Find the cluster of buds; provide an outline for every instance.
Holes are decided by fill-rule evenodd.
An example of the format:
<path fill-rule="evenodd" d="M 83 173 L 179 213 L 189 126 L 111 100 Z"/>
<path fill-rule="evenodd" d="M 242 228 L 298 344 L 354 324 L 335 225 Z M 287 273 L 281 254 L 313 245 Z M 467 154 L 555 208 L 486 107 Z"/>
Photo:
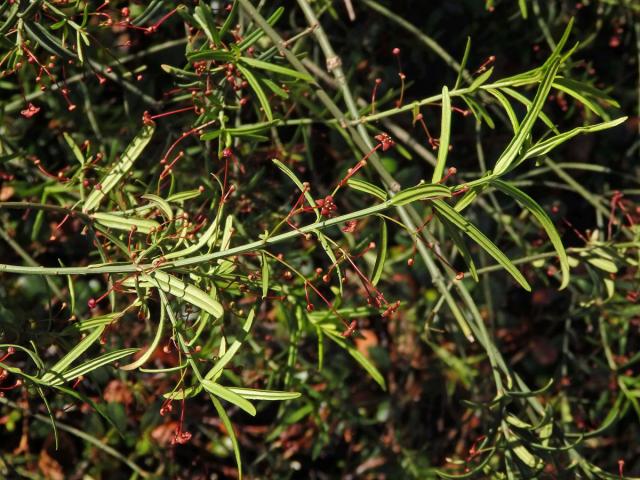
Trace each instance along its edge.
<path fill-rule="evenodd" d="M 383 152 L 386 151 L 391 148 L 395 145 L 395 141 L 386 133 L 382 133 L 374 137 L 375 139 L 379 141 L 382 148 Z"/>
<path fill-rule="evenodd" d="M 334 215 L 337 211 L 337 207 L 334 202 L 332 195 L 328 195 L 323 199 L 316 199 L 316 205 L 320 208 L 320 212 L 322 216 L 326 217 L 330 217 Z"/>

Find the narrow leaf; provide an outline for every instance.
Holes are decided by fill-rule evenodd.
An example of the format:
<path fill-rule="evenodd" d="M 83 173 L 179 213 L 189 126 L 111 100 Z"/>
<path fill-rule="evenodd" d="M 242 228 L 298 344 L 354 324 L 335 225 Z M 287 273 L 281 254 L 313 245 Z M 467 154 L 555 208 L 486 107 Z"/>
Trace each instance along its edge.
<path fill-rule="evenodd" d="M 445 202 L 441 200 L 434 200 L 433 205 L 439 215 L 444 216 L 448 221 L 461 230 L 479 245 L 507 270 L 518 283 L 527 291 L 531 291 L 531 287 L 520 272 L 499 248 L 484 235 L 479 229 L 469 222 L 459 213 Z"/>
<path fill-rule="evenodd" d="M 397 206 L 402 206 L 420 200 L 432 200 L 438 198 L 451 198 L 451 193 L 450 189 L 443 185 L 437 184 L 420 184 L 398 192 L 391 200 L 391 204 Z"/>
<path fill-rule="evenodd" d="M 310 75 L 272 63 L 263 61 L 248 57 L 241 57 L 240 62 L 252 67 L 295 78 L 303 80 L 310 83 L 314 81 Z"/>
<path fill-rule="evenodd" d="M 629 118 L 625 116 L 617 119 L 588 126 L 578 127 L 571 130 L 539 142 L 527 151 L 522 160 L 533 158 L 545 155 L 550 151 L 570 139 L 580 134 L 586 133 L 590 133 L 615 127 L 625 122 Z"/>
<path fill-rule="evenodd" d="M 129 145 L 116 165 L 100 180 L 100 189 L 94 189 L 86 200 L 83 209 L 85 213 L 93 210 L 98 207 L 103 200 L 112 189 L 117 186 L 124 176 L 131 168 L 151 139 L 155 130 L 155 126 L 151 125 L 145 125 L 140 132 Z"/>
<path fill-rule="evenodd" d="M 270 390 L 263 390 L 246 388 L 232 387 L 228 387 L 229 390 L 239 395 L 248 400 L 282 401 L 298 398 L 302 395 L 298 392 L 293 392 Z"/>
<path fill-rule="evenodd" d="M 371 276 L 371 283 L 375 286 L 379 281 L 383 272 L 388 246 L 388 234 L 386 221 L 381 217 L 380 232 L 377 248 L 377 255 Z"/>
<path fill-rule="evenodd" d="M 239 446 L 233 426 L 224 408 L 218 399 L 214 395 L 210 394 L 210 397 L 219 416 L 228 434 L 231 441 L 238 470 L 238 476 L 239 480 L 242 480 L 242 464 Z"/>
<path fill-rule="evenodd" d="M 55 365 L 51 367 L 50 371 L 42 376 L 41 381 L 44 383 L 49 383 L 61 374 L 81 355 L 100 337 L 106 326 L 106 324 L 96 328 L 86 336 L 61 359 Z"/>
<path fill-rule="evenodd" d="M 134 370 L 146 363 L 157 348 L 162 337 L 166 315 L 166 308 L 160 308 L 160 318 L 156 332 L 156 333 L 152 342 L 146 350 L 138 359 L 131 363 L 120 367 L 121 370 Z"/>
<path fill-rule="evenodd" d="M 498 179 L 491 183 L 504 193 L 513 198 L 526 208 L 535 217 L 545 230 L 559 258 L 562 276 L 560 290 L 564 289 L 568 284 L 570 279 L 570 270 L 569 261 L 562 241 L 552 221 L 542 207 L 523 191 L 508 183 Z"/>
<path fill-rule="evenodd" d="M 549 67 L 532 103 L 531 107 L 525 116 L 517 132 L 496 163 L 494 170 L 494 175 L 499 175 L 505 172 L 518 155 L 526 139 L 530 134 L 534 124 L 546 101 L 554 79 L 560 65 L 560 61 L 556 60 Z"/>
<path fill-rule="evenodd" d="M 387 194 L 384 190 L 377 186 L 373 184 L 363 180 L 351 178 L 347 182 L 348 186 L 354 189 L 368 194 L 378 198 L 384 201 L 388 200 L 387 199 Z"/>
<path fill-rule="evenodd" d="M 237 67 L 249 84 L 259 101 L 268 120 L 273 122 L 273 116 L 269 102 L 268 97 L 267 97 L 258 80 L 252 72 L 238 63 Z"/>
<path fill-rule="evenodd" d="M 252 309 L 246 319 L 242 329 L 243 330 L 243 334 L 234 340 L 234 341 L 215 364 L 204 377 L 205 379 L 215 381 L 220 375 L 225 366 L 230 362 L 237 352 L 250 331 L 255 315 L 255 310 Z"/>
<path fill-rule="evenodd" d="M 238 394 L 232 391 L 228 388 L 209 380 L 203 380 L 202 385 L 206 391 L 235 405 L 251 415 L 256 416 L 256 409 L 250 402 Z"/>
<path fill-rule="evenodd" d="M 438 183 L 442 178 L 444 171 L 449 148 L 451 124 L 451 103 L 448 89 L 445 85 L 442 90 L 442 101 L 441 124 L 440 142 L 438 148 L 438 153 L 436 165 L 432 177 L 432 183 Z"/>

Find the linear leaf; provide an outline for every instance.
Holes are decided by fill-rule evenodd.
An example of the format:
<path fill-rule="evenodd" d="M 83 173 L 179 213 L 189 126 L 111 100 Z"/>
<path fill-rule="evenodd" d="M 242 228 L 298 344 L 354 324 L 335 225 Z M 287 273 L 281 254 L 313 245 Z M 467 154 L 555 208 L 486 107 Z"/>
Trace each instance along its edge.
<path fill-rule="evenodd" d="M 195 9 L 194 18 L 202 29 L 210 42 L 217 46 L 221 44 L 219 33 L 215 24 L 215 20 L 209 6 L 201 0 L 199 4 Z"/>
<path fill-rule="evenodd" d="M 383 217 L 381 219 L 379 241 L 378 240 L 376 262 L 375 262 L 371 276 L 371 283 L 375 286 L 379 281 L 383 272 L 385 260 L 386 260 L 388 238 L 388 234 L 386 222 Z"/>
<path fill-rule="evenodd" d="M 333 329 L 328 328 L 323 324 L 321 326 L 325 334 L 332 340 L 343 348 L 345 348 L 348 352 L 369 374 L 381 387 L 384 390 L 386 390 L 386 384 L 383 376 L 370 360 L 362 354 L 342 337 Z"/>
<path fill-rule="evenodd" d="M 470 91 L 474 91 L 477 89 L 482 85 L 489 79 L 493 72 L 493 67 L 491 67 L 476 78 L 473 81 L 469 87 Z"/>
<path fill-rule="evenodd" d="M 447 198 L 451 197 L 451 193 L 450 189 L 443 185 L 437 184 L 420 184 L 413 187 L 408 188 L 397 193 L 391 200 L 391 204 L 395 206 L 402 206 L 416 201 L 439 198 Z"/>
<path fill-rule="evenodd" d="M 519 92 L 511 88 L 505 87 L 500 90 L 522 104 L 529 110 L 533 102 L 526 97 L 526 96 Z M 540 111 L 539 116 L 540 120 L 551 129 L 554 133 L 559 133 L 556 126 L 550 118 L 542 111 Z"/>
<path fill-rule="evenodd" d="M 440 142 L 438 148 L 438 153 L 436 165 L 432 177 L 432 183 L 437 183 L 442 179 L 449 149 L 451 124 L 451 102 L 448 89 L 445 85 L 442 90 L 442 105 Z"/>
<path fill-rule="evenodd" d="M 224 312 L 222 305 L 198 288 L 190 284 L 186 284 L 177 278 L 160 270 L 156 270 L 148 275 L 144 274 L 140 276 L 144 285 L 159 288 L 163 291 L 183 300 L 209 313 L 215 318 L 220 318 Z"/>
<path fill-rule="evenodd" d="M 564 289 L 568 284 L 570 279 L 570 269 L 568 257 L 561 239 L 552 221 L 542 207 L 523 191 L 508 183 L 498 179 L 491 183 L 504 193 L 513 198 L 527 209 L 535 217 L 545 230 L 553 246 L 557 253 L 560 262 L 562 277 L 560 290 Z"/>
<path fill-rule="evenodd" d="M 237 67 L 245 78 L 249 84 L 251 88 L 256 95 L 263 109 L 266 116 L 269 121 L 273 121 L 273 116 L 268 98 L 265 93 L 255 75 L 248 69 L 244 67 L 238 63 Z"/>
<path fill-rule="evenodd" d="M 250 330 L 255 316 L 255 310 L 252 309 L 246 319 L 242 329 L 243 330 L 243 334 L 234 340 L 234 341 L 215 364 L 204 377 L 205 379 L 214 381 L 217 380 L 225 367 L 231 360 L 239 349 Z"/>
<path fill-rule="evenodd" d="M 527 159 L 533 158 L 545 155 L 550 151 L 570 139 L 580 134 L 586 133 L 590 133 L 615 127 L 626 121 L 629 118 L 625 116 L 617 119 L 588 126 L 578 127 L 545 140 L 538 143 L 529 149 L 523 157 L 523 161 Z"/>
<path fill-rule="evenodd" d="M 261 252 L 261 264 L 262 295 L 262 299 L 265 299 L 267 297 L 269 286 L 269 267 L 265 253 Z"/>
<path fill-rule="evenodd" d="M 315 201 L 310 193 L 307 188 L 305 188 L 303 184 L 293 171 L 287 166 L 278 160 L 273 158 L 273 163 L 284 173 L 289 177 L 298 188 L 301 192 L 305 191 L 305 197 L 310 206 L 314 207 L 316 206 Z"/>
<path fill-rule="evenodd" d="M 499 175 L 505 172 L 518 155 L 525 141 L 530 134 L 535 122 L 545 103 L 561 61 L 556 60 L 550 66 L 546 72 L 533 101 L 531 107 L 525 116 L 517 132 L 502 154 L 497 161 L 494 170 L 494 175 Z"/>
<path fill-rule="evenodd" d="M 152 220 L 134 217 L 124 217 L 117 215 L 106 213 L 97 212 L 90 216 L 98 223 L 106 227 L 118 230 L 129 231 L 135 226 L 139 232 L 146 234 L 157 228 L 159 224 Z"/>
<path fill-rule="evenodd" d="M 96 328 L 86 336 L 61 359 L 53 366 L 51 368 L 49 372 L 42 376 L 41 380 L 44 384 L 50 382 L 61 374 L 81 355 L 99 338 L 106 327 L 106 323 Z"/>
<path fill-rule="evenodd" d="M 239 480 L 242 480 L 242 464 L 239 446 L 233 426 L 228 415 L 220 402 L 214 395 L 210 394 L 210 397 L 219 416 L 228 434 L 231 441 L 238 470 L 238 476 Z"/>
<path fill-rule="evenodd" d="M 440 217 L 446 232 L 449 236 L 460 253 L 468 268 L 474 281 L 478 282 L 479 280 L 475 263 L 467 246 L 462 236 L 455 226 L 448 221 L 445 217 Z M 466 337 L 472 332 L 464 331 Z"/>
<path fill-rule="evenodd" d="M 237 48 L 241 51 L 244 51 L 254 44 L 264 36 L 265 32 L 261 29 L 257 29 L 246 36 L 241 42 L 237 44 Z M 273 14 L 266 19 L 266 23 L 270 26 L 275 25 L 285 11 L 284 7 L 280 6 L 275 10 Z M 233 5 L 240 3 L 236 0 Z"/>
<path fill-rule="evenodd" d="M 235 387 L 228 387 L 229 390 L 241 396 L 246 399 L 251 400 L 280 401 L 295 399 L 302 395 L 298 392 L 293 392 L 270 390 L 265 390 L 245 388 Z"/>
<path fill-rule="evenodd" d="M 506 96 L 502 94 L 503 93 L 496 89 L 487 89 L 487 93 L 488 92 L 497 99 L 507 114 L 513 130 L 515 133 L 519 127 L 519 122 L 516 114 Z"/>
<path fill-rule="evenodd" d="M 170 205 L 166 200 L 159 196 L 152 194 L 148 193 L 141 196 L 147 200 L 156 205 L 164 214 L 169 221 L 173 220 L 174 216 L 173 212 Z"/>
<path fill-rule="evenodd" d="M 142 355 L 138 359 L 131 363 L 120 367 L 121 370 L 134 370 L 146 363 L 157 348 L 162 337 L 166 315 L 166 308 L 160 308 L 160 318 L 156 332 L 156 333 L 152 342 Z"/>
<path fill-rule="evenodd" d="M 384 201 L 386 201 L 388 196 L 384 190 L 377 186 L 369 182 L 360 179 L 350 178 L 347 182 L 348 186 L 354 189 L 362 192 L 367 193 Z"/>
<path fill-rule="evenodd" d="M 232 391 L 228 388 L 209 380 L 202 380 L 202 385 L 206 391 L 235 405 L 251 415 L 256 416 L 256 409 L 250 402 L 238 394 Z"/>
<path fill-rule="evenodd" d="M 52 380 L 50 383 L 51 386 L 61 385 L 63 383 L 77 378 L 101 367 L 117 361 L 136 352 L 139 349 L 133 348 L 128 348 L 109 352 L 92 359 L 80 365 L 66 371 Z"/>
<path fill-rule="evenodd" d="M 458 89 L 461 83 L 463 77 L 463 73 L 466 67 L 466 66 L 470 52 L 471 46 L 471 38 L 467 36 L 467 40 L 464 52 L 460 66 L 458 70 L 458 73 L 454 87 L 454 91 Z"/>
<path fill-rule="evenodd" d="M 444 216 L 448 221 L 461 230 L 479 245 L 507 270 L 518 283 L 527 291 L 531 291 L 531 287 L 521 273 L 496 245 L 484 235 L 481 231 L 445 202 L 441 200 L 434 200 L 433 205 L 439 215 Z"/>
<path fill-rule="evenodd" d="M 80 165 L 84 165 L 85 160 L 84 156 L 79 148 L 71 136 L 67 132 L 63 132 L 63 137 L 74 155 L 74 157 L 79 161 Z"/>
<path fill-rule="evenodd" d="M 310 83 L 313 82 L 313 78 L 309 75 L 301 72 L 275 64 L 263 61 L 248 57 L 240 57 L 240 62 L 252 67 L 295 78 L 303 80 Z"/>
<path fill-rule="evenodd" d="M 100 181 L 101 188 L 93 190 L 86 200 L 83 209 L 85 213 L 93 210 L 98 207 L 101 202 L 107 195 L 120 181 L 131 168 L 151 139 L 155 130 L 155 126 L 150 124 L 144 126 L 140 132 L 129 145 L 118 162 Z"/>

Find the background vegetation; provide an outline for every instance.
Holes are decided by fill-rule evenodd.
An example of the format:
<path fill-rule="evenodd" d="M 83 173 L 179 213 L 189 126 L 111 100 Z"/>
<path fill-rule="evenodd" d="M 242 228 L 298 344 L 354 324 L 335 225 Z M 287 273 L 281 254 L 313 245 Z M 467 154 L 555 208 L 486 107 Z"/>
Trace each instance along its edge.
<path fill-rule="evenodd" d="M 640 475 L 638 377 L 639 282 L 640 8 L 634 0 L 548 1 L 236 1 L 232 2 L 9 0 L 0 4 L 0 394 L 0 476 L 10 478 L 631 478 Z"/>

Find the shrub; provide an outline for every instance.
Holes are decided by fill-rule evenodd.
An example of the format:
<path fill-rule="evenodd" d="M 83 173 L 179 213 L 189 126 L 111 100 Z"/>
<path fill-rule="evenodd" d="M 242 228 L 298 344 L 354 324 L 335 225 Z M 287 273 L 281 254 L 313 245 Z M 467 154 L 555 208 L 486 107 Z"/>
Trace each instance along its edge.
<path fill-rule="evenodd" d="M 345 1 L 252 2 L 98 2 L 38 0 L 6 2 L 1 6 L 3 121 L 0 132 L 2 262 L 0 387 L 4 429 L 2 468 L 6 476 L 189 478 L 227 477 L 392 478 L 619 478 L 640 467 L 633 453 L 640 407 L 637 400 L 638 211 L 630 165 L 639 143 L 624 112 L 635 93 L 616 84 L 622 107 L 598 81 L 593 63 L 602 35 L 589 33 L 592 23 L 612 31 L 606 48 L 623 50 L 632 63 L 630 23 L 638 30 L 637 7 L 550 2 L 543 10 L 537 0 L 466 7 L 474 34 L 465 44 L 464 32 L 438 32 L 449 53 L 429 33 L 429 28 L 453 28 L 458 14 L 450 4 L 436 5 L 424 29 L 414 25 L 411 6 Z M 444 64 L 448 73 L 431 71 Z"/>

